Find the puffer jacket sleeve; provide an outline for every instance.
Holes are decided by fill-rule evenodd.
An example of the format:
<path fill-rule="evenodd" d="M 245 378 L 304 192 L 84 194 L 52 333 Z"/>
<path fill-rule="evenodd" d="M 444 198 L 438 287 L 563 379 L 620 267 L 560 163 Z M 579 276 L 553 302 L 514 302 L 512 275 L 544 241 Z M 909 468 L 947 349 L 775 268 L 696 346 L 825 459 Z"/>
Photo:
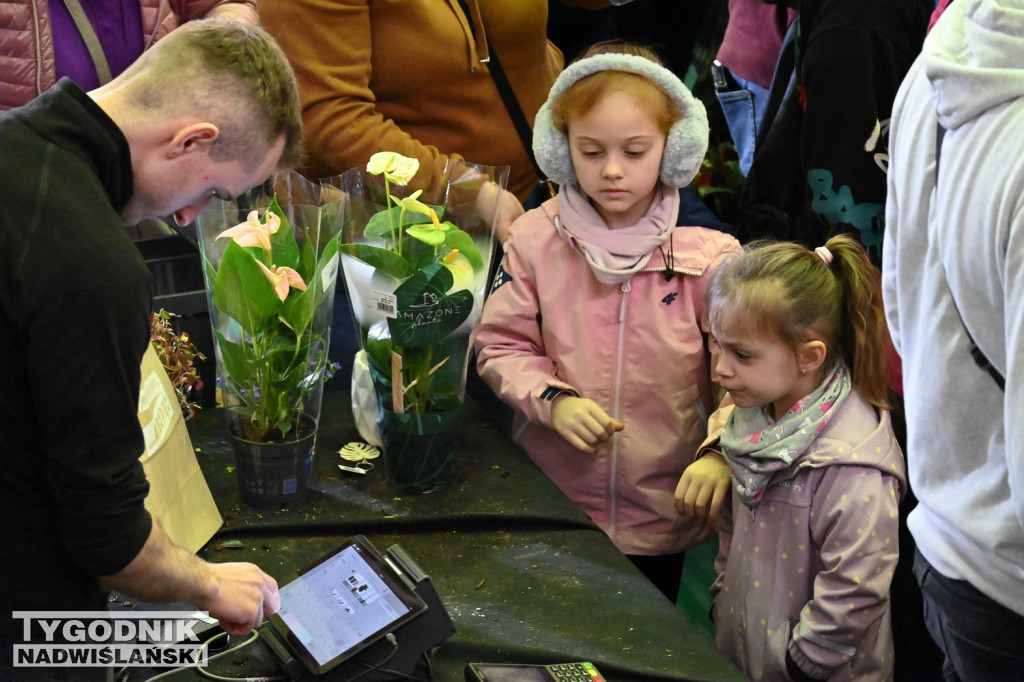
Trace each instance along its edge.
<path fill-rule="evenodd" d="M 532 262 L 521 253 L 517 234 L 523 234 L 524 230 L 514 231 L 505 246 L 506 251 L 484 310 L 475 338 L 475 346 L 478 355 L 477 366 L 480 376 L 494 391 L 497 396 L 533 422 L 550 425 L 552 400 L 561 390 L 576 394 L 572 386 L 556 378 L 556 364 L 547 356 L 541 332 L 541 312 Z M 541 208 L 527 214 L 526 219 L 542 214 Z"/>
<path fill-rule="evenodd" d="M 819 547 L 823 568 L 816 576 L 813 590 L 814 598 L 801 609 L 800 618 L 788 647 L 788 653 L 803 672 L 816 679 L 824 679 L 849 660 L 873 624 L 879 621 L 889 607 L 889 586 L 898 558 L 898 507 L 900 496 L 898 479 L 876 468 L 845 465 L 828 467 L 812 500 L 811 529 L 815 543 Z"/>

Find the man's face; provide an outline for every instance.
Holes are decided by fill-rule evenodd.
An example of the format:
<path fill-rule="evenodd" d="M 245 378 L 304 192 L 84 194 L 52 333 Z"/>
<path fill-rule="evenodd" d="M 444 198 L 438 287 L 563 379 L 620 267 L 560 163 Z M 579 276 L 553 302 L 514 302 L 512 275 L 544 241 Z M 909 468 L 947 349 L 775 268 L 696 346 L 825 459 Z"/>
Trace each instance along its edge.
<path fill-rule="evenodd" d="M 124 225 L 136 225 L 144 219 L 171 216 L 180 227 L 191 223 L 213 198 L 230 199 L 265 181 L 276 169 L 284 147 L 283 135 L 267 151 L 260 161 L 254 164 L 239 160 L 213 161 L 209 155 L 209 144 L 169 159 L 160 158 L 153 163 L 140 163 L 134 169 L 134 193 L 120 213 Z"/>

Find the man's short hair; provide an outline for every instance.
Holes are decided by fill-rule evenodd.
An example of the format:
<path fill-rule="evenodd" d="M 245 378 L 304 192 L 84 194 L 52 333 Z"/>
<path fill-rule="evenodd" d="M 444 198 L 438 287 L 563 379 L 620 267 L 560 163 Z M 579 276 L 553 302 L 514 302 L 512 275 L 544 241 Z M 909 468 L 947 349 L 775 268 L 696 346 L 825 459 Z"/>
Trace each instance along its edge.
<path fill-rule="evenodd" d="M 127 96 L 130 108 L 141 114 L 193 113 L 217 125 L 220 132 L 211 149 L 211 158 L 218 161 L 239 159 L 254 163 L 283 134 L 285 143 L 279 166 L 284 169 L 298 166 L 303 161 L 301 108 L 295 75 L 285 55 L 272 37 L 261 29 L 222 19 L 186 21 L 143 54 L 122 76 L 128 80 Z"/>

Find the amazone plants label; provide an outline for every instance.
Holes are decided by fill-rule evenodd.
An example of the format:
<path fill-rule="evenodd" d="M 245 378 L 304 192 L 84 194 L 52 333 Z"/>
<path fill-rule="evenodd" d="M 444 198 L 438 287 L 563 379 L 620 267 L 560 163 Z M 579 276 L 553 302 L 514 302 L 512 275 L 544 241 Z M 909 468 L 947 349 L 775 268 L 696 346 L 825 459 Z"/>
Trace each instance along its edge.
<path fill-rule="evenodd" d="M 396 289 L 397 315 L 387 321 L 393 343 L 399 346 L 423 346 L 441 341 L 460 326 L 469 316 L 473 307 L 473 296 L 470 291 L 464 290 L 448 293 L 454 282 L 451 272 L 443 264 L 435 263 L 424 267 Z"/>

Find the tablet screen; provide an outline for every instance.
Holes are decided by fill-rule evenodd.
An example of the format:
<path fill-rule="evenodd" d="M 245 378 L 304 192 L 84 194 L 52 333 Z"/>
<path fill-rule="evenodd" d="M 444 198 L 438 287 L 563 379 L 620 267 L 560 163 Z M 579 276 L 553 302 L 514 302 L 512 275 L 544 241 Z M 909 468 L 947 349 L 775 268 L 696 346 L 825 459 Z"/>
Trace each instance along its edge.
<path fill-rule="evenodd" d="M 426 604 L 401 577 L 393 566 L 384 560 L 364 538 L 357 536 L 309 567 L 297 578 L 280 589 L 281 608 L 269 617 L 271 622 L 312 672 L 319 674 L 335 666 L 425 610 Z"/>

